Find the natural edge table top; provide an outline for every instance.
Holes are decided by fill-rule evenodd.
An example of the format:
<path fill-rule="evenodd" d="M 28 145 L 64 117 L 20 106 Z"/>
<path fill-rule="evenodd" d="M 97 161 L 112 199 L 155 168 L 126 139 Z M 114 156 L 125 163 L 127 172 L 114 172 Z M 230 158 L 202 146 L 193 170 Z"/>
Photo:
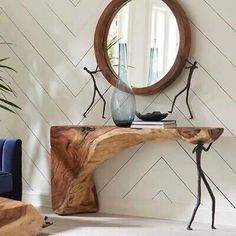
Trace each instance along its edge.
<path fill-rule="evenodd" d="M 53 126 L 50 133 L 51 151 L 51 166 L 52 174 L 51 178 L 52 190 L 52 205 L 55 212 L 62 215 L 86 212 L 96 212 L 98 209 L 98 202 L 95 185 L 94 186 L 92 175 L 96 168 L 119 152 L 127 148 L 137 144 L 149 141 L 156 142 L 161 142 L 181 140 L 194 144 L 205 143 L 212 143 L 219 138 L 223 132 L 223 128 L 195 127 L 185 127 L 152 129 L 148 128 L 137 129 L 114 127 L 116 126 Z"/>

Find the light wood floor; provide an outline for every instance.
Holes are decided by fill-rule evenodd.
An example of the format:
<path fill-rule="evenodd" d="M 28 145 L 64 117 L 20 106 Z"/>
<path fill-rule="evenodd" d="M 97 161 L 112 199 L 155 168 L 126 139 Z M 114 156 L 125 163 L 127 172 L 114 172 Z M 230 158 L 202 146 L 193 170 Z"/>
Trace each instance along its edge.
<path fill-rule="evenodd" d="M 98 214 L 87 214 L 75 216 L 65 216 L 61 217 L 54 214 L 48 209 L 40 209 L 41 213 L 49 217 L 49 221 L 53 221 L 53 225 L 48 227 L 43 230 L 40 236 L 56 235 L 69 236 L 232 236 L 236 236 L 236 226 L 231 227 L 227 226 L 216 225 L 217 229 L 215 230 L 210 229 L 210 225 L 206 224 L 200 224 L 194 223 L 193 225 L 194 231 L 187 231 L 186 228 L 187 222 L 182 222 L 161 220 L 144 218 Z"/>

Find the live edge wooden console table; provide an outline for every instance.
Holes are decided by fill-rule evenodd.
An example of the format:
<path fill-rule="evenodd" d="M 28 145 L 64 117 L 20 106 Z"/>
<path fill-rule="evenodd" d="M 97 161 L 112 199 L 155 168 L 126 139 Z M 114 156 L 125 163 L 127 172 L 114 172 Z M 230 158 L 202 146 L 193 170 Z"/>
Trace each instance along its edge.
<path fill-rule="evenodd" d="M 188 227 L 189 230 L 190 228 L 201 200 L 201 181 L 202 179 L 207 188 L 212 199 L 212 228 L 214 228 L 215 199 L 213 194 L 201 168 L 201 154 L 203 150 L 208 151 L 211 145 L 223 132 L 223 128 L 201 128 L 195 127 L 164 129 L 138 129 L 122 128 L 111 126 L 53 126 L 51 129 L 51 170 L 52 206 L 55 213 L 62 215 L 96 212 L 98 211 L 98 200 L 95 186 L 93 180 L 93 173 L 102 163 L 111 158 L 120 151 L 137 144 L 149 141 L 159 142 L 168 141 L 182 140 L 196 145 L 193 151 L 196 152 L 198 175 L 198 200 Z M 203 145 L 207 143 L 211 144 L 206 149 Z"/>

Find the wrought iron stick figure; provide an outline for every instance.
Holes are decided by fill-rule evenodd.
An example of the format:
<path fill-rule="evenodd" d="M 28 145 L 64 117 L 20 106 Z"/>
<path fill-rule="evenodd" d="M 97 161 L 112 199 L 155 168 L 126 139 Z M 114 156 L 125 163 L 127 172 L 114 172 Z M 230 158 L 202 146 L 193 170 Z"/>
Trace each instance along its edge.
<path fill-rule="evenodd" d="M 94 87 L 92 102 L 91 103 L 87 109 L 84 113 L 83 115 L 86 119 L 86 115 L 87 113 L 90 109 L 94 103 L 95 99 L 96 92 L 97 92 L 103 101 L 103 109 L 102 118 L 105 119 L 105 111 L 106 101 L 101 93 L 98 88 L 96 82 L 94 75 L 95 74 L 98 72 L 100 72 L 98 65 L 94 71 L 90 71 L 87 67 L 84 67 L 84 70 L 88 72 L 91 76 L 93 81 Z"/>
<path fill-rule="evenodd" d="M 185 90 L 187 90 L 186 93 L 186 102 L 190 115 L 190 119 L 194 118 L 193 117 L 189 104 L 188 99 L 189 101 L 189 92 L 191 84 L 191 81 L 194 70 L 198 68 L 197 66 L 197 62 L 191 63 L 190 61 L 186 60 L 190 65 L 190 66 L 184 68 L 186 69 L 190 69 L 189 72 L 187 83 L 185 87 L 175 96 L 171 109 L 169 112 L 170 113 L 174 112 L 173 111 L 173 110 L 177 97 L 182 94 Z"/>
<path fill-rule="evenodd" d="M 196 160 L 198 175 L 198 190 L 197 203 L 195 207 L 190 221 L 187 228 L 188 230 L 192 230 L 191 226 L 194 219 L 199 206 L 200 206 L 201 202 L 201 181 L 202 179 L 207 189 L 212 201 L 212 218 L 211 227 L 212 229 L 216 229 L 214 225 L 215 215 L 215 198 L 210 186 L 207 180 L 201 167 L 201 157 L 202 151 L 206 151 L 205 152 L 209 151 L 210 147 L 211 147 L 212 143 L 206 148 L 205 148 L 203 143 L 199 142 L 195 148 L 194 148 L 192 153 L 196 153 Z"/>

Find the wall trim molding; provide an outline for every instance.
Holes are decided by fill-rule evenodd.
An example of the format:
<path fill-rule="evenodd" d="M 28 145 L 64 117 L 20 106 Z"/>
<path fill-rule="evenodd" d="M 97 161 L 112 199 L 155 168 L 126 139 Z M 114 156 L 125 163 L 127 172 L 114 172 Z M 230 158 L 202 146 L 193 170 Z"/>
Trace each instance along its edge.
<path fill-rule="evenodd" d="M 134 216 L 152 218 L 157 218 L 167 220 L 184 221 L 189 222 L 192 215 L 193 210 L 195 206 L 195 201 L 193 204 L 177 203 L 169 203 L 168 201 L 162 200 L 154 201 L 150 205 L 149 201 L 144 202 L 143 200 L 131 199 L 124 199 L 121 201 L 117 199 L 113 198 L 103 198 L 100 202 L 100 213 L 104 213 Z M 216 206 L 216 217 L 215 215 L 216 229 L 218 225 L 223 225 L 236 226 L 236 211 L 229 208 L 221 208 Z M 194 222 L 203 223 L 208 223 L 210 228 L 211 220 L 211 206 L 205 206 L 201 205 L 198 210 Z"/>
<path fill-rule="evenodd" d="M 151 205 L 147 200 L 144 204 L 143 200 L 123 199 L 121 202 L 120 199 L 110 198 L 103 197 L 100 201 L 100 208 L 99 213 L 124 215 L 131 216 L 152 218 L 156 218 L 168 220 L 184 221 L 188 222 L 190 219 L 193 210 L 195 206 L 195 203 L 191 204 L 173 203 L 163 200 L 154 201 Z M 51 208 L 51 196 L 40 192 L 30 191 L 23 191 L 23 201 L 31 204 L 36 207 L 44 207 Z M 216 225 L 223 225 L 236 226 L 236 211 L 228 208 L 221 208 L 216 206 Z M 198 211 L 194 222 L 203 223 L 208 223 L 210 228 L 211 218 L 211 206 L 205 206 L 201 205 Z"/>
<path fill-rule="evenodd" d="M 22 200 L 27 203 L 29 203 L 36 207 L 47 207 L 51 208 L 51 196 L 44 193 L 39 192 L 35 191 L 23 191 L 23 193 Z"/>

